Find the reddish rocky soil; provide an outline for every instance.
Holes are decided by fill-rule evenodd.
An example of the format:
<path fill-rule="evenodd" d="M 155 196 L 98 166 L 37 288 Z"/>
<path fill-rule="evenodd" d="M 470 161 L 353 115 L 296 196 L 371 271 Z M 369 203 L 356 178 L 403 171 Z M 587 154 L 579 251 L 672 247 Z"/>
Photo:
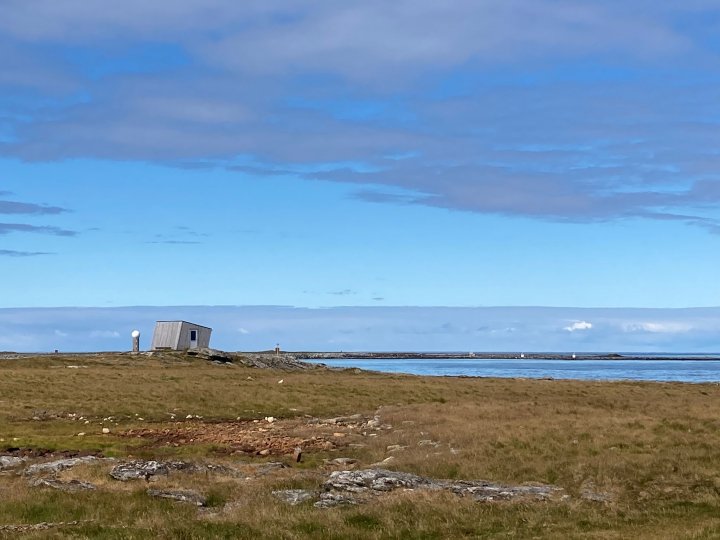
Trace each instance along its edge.
<path fill-rule="evenodd" d="M 308 433 L 294 433 L 300 426 L 295 422 L 257 423 L 245 421 L 210 423 L 196 423 L 178 422 L 170 427 L 158 428 L 138 428 L 119 433 L 121 436 L 147 439 L 157 446 L 179 446 L 193 444 L 213 444 L 226 447 L 231 453 L 243 453 L 252 455 L 273 456 L 292 454 L 297 446 L 306 451 L 328 451 L 342 445 L 335 437 L 322 434 L 312 435 Z"/>

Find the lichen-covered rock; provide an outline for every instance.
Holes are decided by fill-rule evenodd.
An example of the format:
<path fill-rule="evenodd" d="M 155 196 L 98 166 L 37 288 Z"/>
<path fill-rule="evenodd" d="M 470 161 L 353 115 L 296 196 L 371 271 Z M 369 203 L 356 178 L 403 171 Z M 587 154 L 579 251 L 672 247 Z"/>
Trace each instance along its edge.
<path fill-rule="evenodd" d="M 56 474 L 60 472 L 74 467 L 83 464 L 95 462 L 98 458 L 91 456 L 85 456 L 83 457 L 71 458 L 42 463 L 33 464 L 29 466 L 24 470 L 23 474 L 27 475 L 48 474 Z"/>
<path fill-rule="evenodd" d="M 16 468 L 22 465 L 27 459 L 23 457 L 11 456 L 0 456 L 0 471 L 8 469 Z"/>
<path fill-rule="evenodd" d="M 366 497 L 398 489 L 413 490 L 446 490 L 461 496 L 467 496 L 479 501 L 510 500 L 514 499 L 529 500 L 547 500 L 562 494 L 562 488 L 549 485 L 528 485 L 510 486 L 482 481 L 462 481 L 436 480 L 408 473 L 377 468 L 353 471 L 347 470 L 333 472 L 323 486 L 324 492 L 317 506 L 322 507 L 334 506 L 342 500 L 345 505 L 348 498 L 358 502 L 357 496 Z"/>
<path fill-rule="evenodd" d="M 169 474 L 169 468 L 163 463 L 155 461 L 134 461 L 117 465 L 111 470 L 110 475 L 113 479 L 124 481 L 139 479 L 149 480 L 153 476 L 160 474 L 166 475 Z"/>
<path fill-rule="evenodd" d="M 127 481 L 141 479 L 149 480 L 155 476 L 168 475 L 173 472 L 181 471 L 195 473 L 199 472 L 230 476 L 241 476 L 241 472 L 235 469 L 220 464 L 204 463 L 196 463 L 181 461 L 158 461 L 152 460 L 148 461 L 138 460 L 117 464 L 110 472 L 110 476 L 116 480 Z"/>
<path fill-rule="evenodd" d="M 313 499 L 318 495 L 314 492 L 306 490 L 294 489 L 292 490 L 280 490 L 271 492 L 273 496 L 290 505 L 294 506 Z"/>
<path fill-rule="evenodd" d="M 162 490 L 148 489 L 147 491 L 148 495 L 155 497 L 164 498 L 181 502 L 192 504 L 196 506 L 206 506 L 206 498 L 197 492 L 189 490 Z"/>
<path fill-rule="evenodd" d="M 463 496 L 470 496 L 479 501 L 509 500 L 514 499 L 527 499 L 544 500 L 549 499 L 561 493 L 563 490 L 557 487 L 548 485 L 532 485 L 508 486 L 486 482 L 473 482 L 459 481 L 448 484 L 449 489 L 456 494 Z"/>
<path fill-rule="evenodd" d="M 368 490 L 385 492 L 400 488 L 412 489 L 421 488 L 442 488 L 441 484 L 414 474 L 382 469 L 367 469 L 355 471 L 334 471 L 323 486 L 326 491 L 333 490 L 351 492 L 363 492 Z"/>
<path fill-rule="evenodd" d="M 320 500 L 313 505 L 317 508 L 328 508 L 347 505 L 356 505 L 361 502 L 358 498 L 344 494 L 329 492 L 320 494 Z"/>
<path fill-rule="evenodd" d="M 77 480 L 63 481 L 51 478 L 40 478 L 34 480 L 29 484 L 33 487 L 45 487 L 54 489 L 65 492 L 75 492 L 96 490 L 96 486 L 90 483 Z"/>

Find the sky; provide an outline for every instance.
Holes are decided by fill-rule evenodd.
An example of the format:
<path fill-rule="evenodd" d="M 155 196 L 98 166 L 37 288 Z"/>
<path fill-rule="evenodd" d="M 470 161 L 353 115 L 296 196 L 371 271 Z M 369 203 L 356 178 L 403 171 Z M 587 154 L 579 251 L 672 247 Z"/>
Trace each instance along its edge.
<path fill-rule="evenodd" d="M 720 350 L 720 92 L 720 6 L 716 1 L 582 0 L 327 1 L 129 0 L 115 6 L 99 0 L 2 0 L 0 22 L 0 316 L 9 327 L 0 348 L 18 350 L 126 348 L 126 332 L 156 316 L 208 318 L 227 330 L 216 333 L 219 344 L 232 349 L 269 348 L 282 338 L 293 348 L 419 349 L 652 350 Z M 252 317 L 273 318 L 286 324 L 266 334 L 252 328 Z M 349 339 L 347 325 L 371 314 L 392 332 L 367 323 Z M 508 308 L 510 321 L 492 323 L 495 308 Z M 485 334 L 515 327 L 510 339 Z"/>

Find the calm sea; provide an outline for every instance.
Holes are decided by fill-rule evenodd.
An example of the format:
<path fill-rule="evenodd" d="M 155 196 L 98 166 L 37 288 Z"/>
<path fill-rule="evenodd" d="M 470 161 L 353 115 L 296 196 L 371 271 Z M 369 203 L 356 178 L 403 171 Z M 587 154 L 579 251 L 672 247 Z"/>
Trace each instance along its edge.
<path fill-rule="evenodd" d="M 325 359 L 317 362 L 333 367 L 352 367 L 383 372 L 438 376 L 468 376 L 479 377 L 572 379 L 587 380 L 628 380 L 651 381 L 704 382 L 720 382 L 720 355 L 703 355 L 708 359 L 698 360 L 683 360 L 674 355 L 665 359 L 659 360 L 585 360 L 527 359 L 486 359 L 480 358 L 460 359 Z"/>

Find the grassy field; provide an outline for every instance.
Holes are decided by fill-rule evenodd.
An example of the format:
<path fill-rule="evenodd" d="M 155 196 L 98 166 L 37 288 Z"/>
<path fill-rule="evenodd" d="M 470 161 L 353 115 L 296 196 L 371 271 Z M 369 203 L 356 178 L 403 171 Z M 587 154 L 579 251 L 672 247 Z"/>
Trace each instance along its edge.
<path fill-rule="evenodd" d="M 123 483 L 110 479 L 106 463 L 93 463 L 62 472 L 60 478 L 90 481 L 99 487 L 93 492 L 72 494 L 29 486 L 27 479 L 10 470 L 0 474 L 0 526 L 79 521 L 78 525 L 24 533 L 29 538 L 461 538 L 720 538 L 720 385 L 414 377 L 354 371 L 317 370 L 288 372 L 219 365 L 179 356 L 158 357 L 98 355 L 27 358 L 0 362 L 0 450 L 52 456 L 91 453 L 103 456 L 195 460 L 240 467 L 280 460 L 290 465 L 271 474 L 234 478 L 208 474 L 177 474 L 162 479 L 152 487 L 193 488 L 208 497 L 207 509 L 147 496 L 145 481 Z M 387 467 L 436 478 L 482 480 L 511 484 L 548 483 L 562 487 L 570 498 L 549 502 L 476 502 L 444 492 L 393 492 L 360 506 L 317 509 L 310 502 L 292 508 L 270 495 L 275 489 L 319 488 L 332 469 L 322 460 L 340 457 L 356 458 L 361 469 L 393 455 L 396 459 Z M 315 423 L 314 419 L 356 414 L 379 417 L 389 427 L 372 433 Z M 296 464 L 287 452 L 299 440 L 306 441 L 303 463 Z M 601 495 L 606 501 L 587 500 L 587 492 Z M 269 456 L 256 455 L 265 447 L 272 448 Z M 271 424 L 262 419 L 269 416 L 279 419 Z M 389 453 L 393 444 L 406 448 Z"/>

